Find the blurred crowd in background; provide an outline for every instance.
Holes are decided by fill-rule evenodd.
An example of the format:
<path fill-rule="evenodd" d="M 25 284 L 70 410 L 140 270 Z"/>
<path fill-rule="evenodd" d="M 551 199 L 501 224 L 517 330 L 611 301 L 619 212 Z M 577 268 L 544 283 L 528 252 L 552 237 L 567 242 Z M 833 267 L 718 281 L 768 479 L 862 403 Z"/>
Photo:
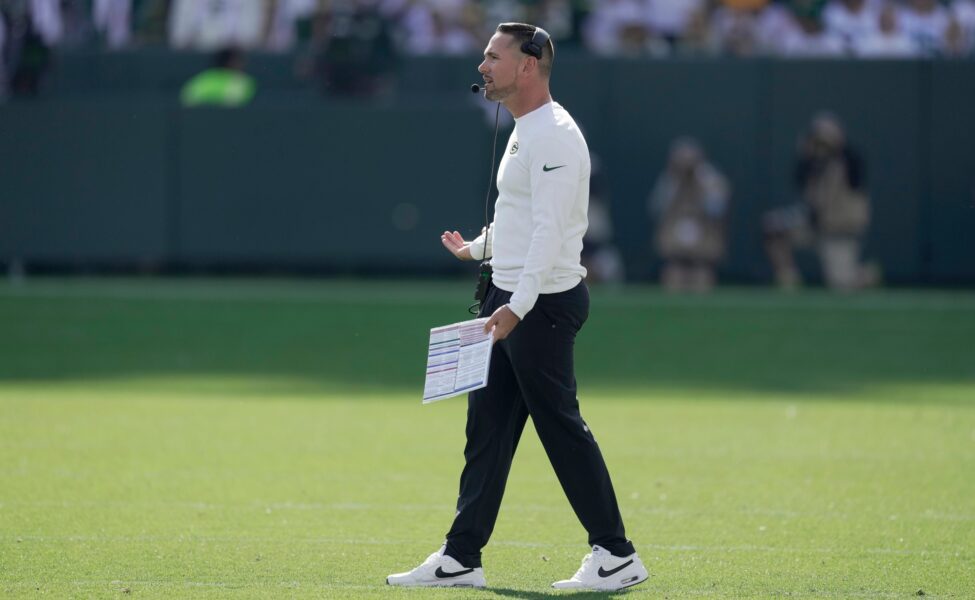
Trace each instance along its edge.
<path fill-rule="evenodd" d="M 865 161 L 847 139 L 845 128 L 836 115 L 825 111 L 815 115 L 798 139 L 794 167 L 795 202 L 766 212 L 761 225 L 765 253 L 772 268 L 775 284 L 786 291 L 801 288 L 809 274 L 803 274 L 796 259 L 797 251 L 814 254 L 824 285 L 836 291 L 853 291 L 875 287 L 881 283 L 881 266 L 865 257 L 863 250 L 871 219 L 871 200 L 867 186 Z M 660 283 L 667 291 L 701 293 L 711 291 L 718 282 L 718 272 L 728 253 L 728 235 L 733 185 L 720 169 L 710 161 L 701 143 L 691 137 L 681 137 L 672 142 L 667 163 L 657 176 L 647 199 L 647 214 L 651 223 L 653 252 L 660 258 Z M 588 225 L 582 258 L 591 282 L 620 283 L 626 280 L 623 257 L 614 242 L 613 227 L 599 156 L 594 159 Z"/>
<path fill-rule="evenodd" d="M 119 49 L 151 45 L 166 46 L 179 50 L 213 51 L 229 45 L 251 51 L 287 52 L 332 37 L 387 39 L 391 51 L 406 55 L 451 55 L 478 54 L 499 21 L 535 22 L 550 31 L 558 48 L 577 47 L 601 56 L 759 55 L 893 57 L 970 56 L 975 52 L 975 0 L 0 0 L 0 48 L 4 49 L 7 65 L 27 40 L 49 47 L 72 48 L 91 46 Z"/>
<path fill-rule="evenodd" d="M 184 52 L 237 52 L 231 57 L 215 55 L 217 67 L 225 70 L 228 64 L 243 70 L 245 53 L 296 54 L 295 76 L 319 83 L 326 92 L 351 95 L 375 95 L 392 90 L 396 65 L 412 56 L 478 56 L 499 21 L 520 21 L 540 24 L 550 32 L 559 50 L 604 57 L 743 57 L 770 56 L 790 58 L 975 58 L 975 0 L 0 0 L 0 95 L 35 96 L 54 54 L 88 50 L 112 52 L 154 47 Z"/>
<path fill-rule="evenodd" d="M 559 50 L 608 57 L 740 57 L 771 56 L 791 58 L 975 58 L 975 0 L 0 0 L 0 100 L 8 94 L 34 96 L 54 53 L 91 49 L 110 52 L 151 47 L 187 52 L 296 53 L 300 58 L 295 72 L 302 79 L 317 79 L 328 92 L 368 95 L 388 91 L 397 62 L 412 56 L 477 56 L 499 22 L 520 21 L 540 24 L 550 32 Z"/>
<path fill-rule="evenodd" d="M 214 66 L 186 82 L 180 95 L 183 105 L 241 106 L 255 94 L 255 81 L 245 72 L 245 53 L 295 53 L 309 76 L 316 75 L 328 92 L 368 95 L 383 91 L 384 75 L 406 56 L 477 56 L 499 21 L 520 21 L 540 24 L 550 32 L 559 50 L 609 57 L 631 57 L 770 56 L 792 58 L 975 58 L 975 0 L 0 0 L 0 91 L 32 96 L 52 53 L 91 50 L 112 52 L 144 48 L 168 48 L 174 51 L 214 53 Z M 878 284 L 880 269 L 862 260 L 861 251 L 871 218 L 864 162 L 847 142 L 842 124 L 830 114 L 817 115 L 799 140 L 794 178 L 798 203 L 766 213 L 762 225 L 763 243 L 777 283 L 784 288 L 799 287 L 803 279 L 793 255 L 797 249 L 814 250 L 827 286 L 848 291 Z M 668 290 L 707 291 L 715 285 L 719 268 L 727 253 L 727 233 L 733 185 L 709 159 L 698 140 L 674 139 L 669 158 L 648 196 L 646 213 L 654 230 L 654 253 L 661 258 L 660 280 Z M 623 260 L 614 246 L 610 206 L 595 155 L 585 260 L 593 281 L 624 281 Z"/>

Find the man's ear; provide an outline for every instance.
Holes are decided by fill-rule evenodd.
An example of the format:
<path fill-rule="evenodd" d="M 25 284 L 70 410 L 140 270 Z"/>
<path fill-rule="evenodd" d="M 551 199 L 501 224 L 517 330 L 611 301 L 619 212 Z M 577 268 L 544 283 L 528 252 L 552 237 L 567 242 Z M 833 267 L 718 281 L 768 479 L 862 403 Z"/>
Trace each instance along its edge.
<path fill-rule="evenodd" d="M 537 67 L 538 62 L 536 58 L 532 56 L 526 56 L 521 68 L 522 72 L 527 75 L 534 71 Z"/>

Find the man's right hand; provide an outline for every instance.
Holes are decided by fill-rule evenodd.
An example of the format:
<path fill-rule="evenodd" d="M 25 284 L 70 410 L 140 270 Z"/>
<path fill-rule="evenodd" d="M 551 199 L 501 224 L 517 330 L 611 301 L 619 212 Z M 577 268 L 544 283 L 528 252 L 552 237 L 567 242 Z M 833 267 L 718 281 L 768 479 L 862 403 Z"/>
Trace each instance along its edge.
<path fill-rule="evenodd" d="M 456 231 L 452 232 L 446 231 L 441 235 L 441 240 L 445 248 L 449 251 L 456 257 L 461 260 L 473 260 L 470 250 L 470 244 L 465 241 L 459 232 Z"/>

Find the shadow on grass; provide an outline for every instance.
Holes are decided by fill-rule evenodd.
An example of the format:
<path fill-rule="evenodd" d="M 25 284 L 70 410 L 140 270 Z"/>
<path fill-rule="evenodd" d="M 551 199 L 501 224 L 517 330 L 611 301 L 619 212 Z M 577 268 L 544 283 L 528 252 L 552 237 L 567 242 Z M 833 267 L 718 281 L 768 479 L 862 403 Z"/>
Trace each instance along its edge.
<path fill-rule="evenodd" d="M 535 592 L 505 588 L 486 588 L 482 593 L 525 600 L 540 600 L 545 599 L 549 600 L 554 597 L 563 597 L 574 600 L 590 600 L 621 597 L 630 593 L 632 589 L 628 589 L 611 592 L 599 592 L 587 591 L 573 592 L 569 591 L 562 593 L 553 592 L 549 593 Z"/>
<path fill-rule="evenodd" d="M 65 282 L 0 295 L 0 383 L 112 382 L 138 378 L 154 379 L 267 381 L 272 389 L 358 393 L 421 389 L 429 327 L 466 319 L 468 286 L 427 289 L 424 284 L 337 286 L 282 282 L 246 287 L 177 280 L 163 284 L 88 282 L 80 294 Z M 651 292 L 613 297 L 595 295 L 591 315 L 576 342 L 576 369 L 583 394 L 586 390 L 717 391 L 731 395 L 768 394 L 844 394 L 879 385 L 920 384 L 975 386 L 971 340 L 975 335 L 975 301 L 924 295 L 873 295 L 868 298 L 790 297 L 766 293 L 732 291 L 705 298 L 675 298 Z"/>

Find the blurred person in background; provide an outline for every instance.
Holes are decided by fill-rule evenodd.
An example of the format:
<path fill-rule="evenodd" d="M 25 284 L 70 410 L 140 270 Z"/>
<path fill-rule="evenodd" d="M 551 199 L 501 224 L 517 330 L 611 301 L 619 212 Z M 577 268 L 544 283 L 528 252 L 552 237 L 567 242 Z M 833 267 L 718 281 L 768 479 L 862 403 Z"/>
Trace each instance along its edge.
<path fill-rule="evenodd" d="M 483 36 L 488 37 L 494 33 L 494 24 L 507 21 L 514 22 L 528 22 L 530 7 L 528 3 L 522 0 L 479 0 L 478 5 L 483 9 L 483 26 L 481 30 Z"/>
<path fill-rule="evenodd" d="M 937 0 L 906 0 L 900 10 L 898 16 L 898 20 L 902 29 L 915 42 L 923 56 L 935 56 L 942 51 L 946 32 L 950 23 L 951 13 Z"/>
<path fill-rule="evenodd" d="M 477 46 L 477 39 L 472 31 L 463 20 L 464 12 L 453 14 L 445 12 L 436 11 L 432 14 L 434 19 L 433 26 L 433 54 L 447 56 L 459 56 L 476 54 Z"/>
<path fill-rule="evenodd" d="M 761 15 L 766 14 L 767 0 L 723 0 L 720 5 L 714 11 L 710 21 L 712 32 L 712 41 L 718 53 L 742 58 L 756 55 L 762 52 L 763 46 L 759 28 Z"/>
<path fill-rule="evenodd" d="M 728 181 L 707 159 L 699 143 L 691 138 L 679 138 L 672 144 L 666 169 L 658 178 L 648 200 L 648 211 L 656 226 L 656 248 L 662 260 L 661 282 L 668 291 L 708 292 L 716 284 L 716 267 L 726 254 L 726 238 L 725 234 L 730 192 Z"/>
<path fill-rule="evenodd" d="M 826 30 L 842 39 L 848 53 L 852 53 L 854 46 L 858 40 L 874 34 L 878 27 L 878 8 L 876 0 L 830 0 L 823 11 L 823 19 Z"/>
<path fill-rule="evenodd" d="M 708 0 L 645 0 L 645 18 L 647 27 L 654 39 L 662 42 L 663 46 L 672 51 L 676 47 L 679 40 L 686 35 L 688 27 L 697 12 L 708 9 Z"/>
<path fill-rule="evenodd" d="M 953 12 L 950 17 L 944 35 L 940 51 L 940 55 L 947 58 L 964 58 L 972 55 L 973 49 L 969 33 L 960 18 Z"/>
<path fill-rule="evenodd" d="M 823 21 L 823 12 L 825 5 L 825 0 L 792 0 L 791 5 L 792 16 L 797 27 L 787 32 L 781 43 L 780 52 L 783 56 L 798 58 L 819 58 L 840 57 L 845 55 L 847 50 L 842 38 L 827 29 Z"/>
<path fill-rule="evenodd" d="M 37 0 L 5 0 L 0 6 L 4 13 L 6 58 L 9 76 L 8 90 L 12 96 L 23 97 L 35 97 L 39 94 L 41 82 L 51 63 L 52 46 L 59 41 L 62 30 L 62 24 L 59 5 Z"/>
<path fill-rule="evenodd" d="M 270 16 L 268 22 L 268 29 L 264 48 L 273 52 L 286 52 L 298 47 L 298 35 L 297 31 L 300 23 L 309 21 L 321 9 L 320 0 L 276 0 L 270 8 Z"/>
<path fill-rule="evenodd" d="M 713 56 L 722 52 L 718 36 L 713 25 L 711 9 L 706 5 L 692 12 L 683 35 L 675 41 L 673 51 L 676 56 Z"/>
<path fill-rule="evenodd" d="M 409 54 L 430 56 L 435 55 L 453 56 L 475 54 L 477 49 L 476 26 L 471 27 L 465 18 L 471 12 L 462 6 L 452 9 L 438 9 L 417 3 L 407 14 L 405 20 L 408 25 L 402 43 L 403 51 Z"/>
<path fill-rule="evenodd" d="M 475 40 L 475 32 L 469 31 L 462 25 L 464 16 L 465 4 L 456 0 L 442 0 L 436 1 L 410 0 L 397 9 L 398 16 L 392 24 L 399 48 L 406 54 L 415 55 L 430 55 L 439 54 L 451 48 L 453 54 L 473 53 L 476 47 Z"/>
<path fill-rule="evenodd" d="M 576 44 L 581 24 L 588 10 L 588 3 L 584 0 L 541 0 L 538 2 L 527 6 L 528 14 L 527 21 L 539 23 L 561 47 L 569 47 Z"/>
<path fill-rule="evenodd" d="M 611 210 L 607 176 L 601 159 L 596 153 L 590 152 L 591 169 L 590 182 L 590 198 L 587 212 L 588 218 L 588 227 L 583 238 L 583 247 L 581 257 L 582 266 L 587 270 L 586 282 L 621 284 L 625 278 L 625 270 L 622 256 L 614 241 L 614 231 Z"/>
<path fill-rule="evenodd" d="M 761 7 L 755 15 L 755 31 L 760 55 L 776 55 L 781 54 L 783 41 L 798 30 L 798 25 L 794 17 L 789 4 L 787 0 L 770 0 Z"/>
<path fill-rule="evenodd" d="M 59 47 L 68 48 L 80 47 L 90 43 L 94 31 L 92 13 L 94 0 L 58 0 L 57 9 L 60 15 L 61 31 L 57 41 L 52 44 Z"/>
<path fill-rule="evenodd" d="M 262 46 L 266 29 L 266 5 L 260 0 L 174 0 L 170 6 L 169 35 L 170 44 L 174 49 L 185 50 L 212 51 L 222 48 L 231 47 L 245 49 L 253 49 Z"/>
<path fill-rule="evenodd" d="M 605 56 L 639 56 L 645 54 L 652 37 L 646 23 L 644 5 L 638 0 L 606 0 L 594 4 L 584 27 L 584 38 L 588 49 L 598 55 Z"/>
<path fill-rule="evenodd" d="M 26 2 L 28 15 L 32 30 L 37 34 L 43 43 L 49 48 L 57 45 L 62 41 L 64 34 L 64 21 L 62 8 L 60 0 L 30 0 Z M 8 0 L 12 5 L 24 4 L 23 0 Z"/>
<path fill-rule="evenodd" d="M 864 58 L 908 58 L 920 56 L 920 49 L 913 39 L 901 30 L 898 23 L 898 13 L 894 5 L 888 4 L 880 9 L 877 19 L 878 25 L 876 30 L 855 40 L 853 48 L 855 55 Z"/>
<path fill-rule="evenodd" d="M 772 264 L 776 281 L 782 289 L 793 289 L 802 284 L 802 277 L 795 262 L 794 249 L 816 246 L 826 285 L 834 290 L 849 291 L 872 286 L 880 282 L 877 266 L 861 264 L 861 245 L 870 221 L 870 206 L 865 184 L 865 167 L 862 160 L 847 142 L 843 127 L 834 115 L 822 112 L 814 118 L 807 133 L 800 140 L 795 177 L 801 198 L 798 204 L 770 211 L 765 215 L 763 225 L 766 249 Z"/>
<path fill-rule="evenodd" d="M 245 57 L 241 49 L 227 48 L 216 53 L 212 67 L 191 78 L 182 88 L 180 96 L 182 105 L 186 107 L 194 107 L 207 106 L 233 108 L 244 106 L 252 100 L 256 92 L 256 84 L 253 78 L 245 73 Z"/>
<path fill-rule="evenodd" d="M 975 53 L 975 0 L 955 0 L 951 7 L 953 17 L 957 22 L 961 30 L 969 54 Z"/>
<path fill-rule="evenodd" d="M 134 0 L 132 11 L 132 29 L 135 42 L 144 45 L 163 45 L 167 44 L 169 20 L 170 0 Z"/>
<path fill-rule="evenodd" d="M 365 97 L 385 94 L 392 89 L 398 58 L 392 35 L 391 24 L 383 15 L 375 1 L 356 2 L 346 0 L 333 2 L 330 11 L 318 13 L 314 19 L 312 36 L 309 51 L 313 71 L 327 95 Z"/>
<path fill-rule="evenodd" d="M 131 38 L 132 0 L 94 0 L 92 11 L 92 20 L 95 31 L 101 36 L 106 46 L 111 49 L 119 49 L 129 45 Z"/>
<path fill-rule="evenodd" d="M 0 5 L 0 103 L 6 99 L 8 83 L 7 78 L 7 58 L 6 43 L 7 39 L 6 32 L 6 21 L 2 7 Z"/>
<path fill-rule="evenodd" d="M 432 36 L 433 26 L 433 7 L 422 0 L 404 0 L 395 7 L 392 20 L 393 36 L 399 50 L 405 54 L 417 53 L 415 47 L 427 44 Z"/>

